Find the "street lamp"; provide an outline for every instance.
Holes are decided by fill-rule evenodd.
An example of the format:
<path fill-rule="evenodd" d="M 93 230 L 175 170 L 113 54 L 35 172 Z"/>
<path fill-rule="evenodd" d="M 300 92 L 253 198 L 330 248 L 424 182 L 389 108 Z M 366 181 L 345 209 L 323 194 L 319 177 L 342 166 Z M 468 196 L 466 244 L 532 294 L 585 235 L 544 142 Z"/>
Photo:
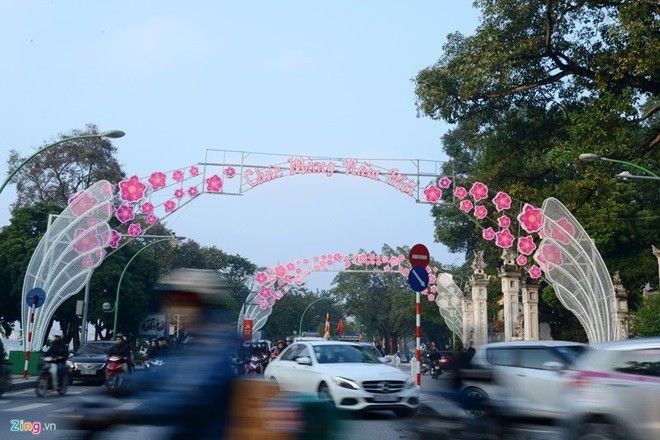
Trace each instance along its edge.
<path fill-rule="evenodd" d="M 117 286 L 116 295 L 114 306 L 114 315 L 113 332 L 113 336 L 117 335 L 116 334 L 118 314 L 119 296 L 122 282 L 125 274 L 129 266 L 134 259 L 143 251 L 149 247 L 161 242 L 167 241 L 184 239 L 186 237 L 177 237 L 173 235 L 166 238 L 162 238 L 149 243 L 144 246 L 133 255 L 129 260 L 125 266 L 122 272 Z"/>
<path fill-rule="evenodd" d="M 302 335 L 302 325 L 305 314 L 310 307 L 314 304 L 320 301 L 325 300 L 331 300 L 331 298 L 327 297 L 322 297 L 312 302 L 306 307 L 301 316 L 299 326 L 299 335 Z"/>
<path fill-rule="evenodd" d="M 639 170 L 652 177 L 652 178 L 648 180 L 655 180 L 660 179 L 658 175 L 644 167 L 634 163 L 626 161 L 613 159 L 596 155 L 592 153 L 584 153 L 579 155 L 579 160 L 587 162 L 595 162 L 600 161 L 611 162 L 625 165 Z M 628 173 L 627 175 L 619 175 L 616 177 L 623 178 L 644 178 L 648 179 L 648 177 L 632 175 Z"/>
<path fill-rule="evenodd" d="M 126 134 L 120 130 L 111 130 L 100 133 L 82 135 L 65 138 L 45 146 L 34 153 L 26 159 L 13 170 L 0 187 L 0 194 L 5 187 L 18 172 L 32 159 L 39 154 L 55 146 L 63 143 L 75 140 L 95 138 L 121 138 Z"/>
<path fill-rule="evenodd" d="M 634 175 L 627 171 L 624 171 L 616 175 L 616 177 L 625 180 L 629 179 L 640 180 L 660 180 L 660 177 L 650 176 Z"/>

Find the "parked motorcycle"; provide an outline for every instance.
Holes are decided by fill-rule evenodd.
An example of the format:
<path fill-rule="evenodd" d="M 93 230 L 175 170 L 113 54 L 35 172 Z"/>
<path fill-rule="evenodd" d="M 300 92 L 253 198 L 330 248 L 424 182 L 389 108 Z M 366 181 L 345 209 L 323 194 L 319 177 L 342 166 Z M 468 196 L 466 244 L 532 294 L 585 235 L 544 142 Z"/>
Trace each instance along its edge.
<path fill-rule="evenodd" d="M 125 388 L 128 377 L 128 371 L 127 366 L 128 360 L 124 357 L 114 355 L 110 355 L 108 359 L 106 367 L 106 380 L 105 384 L 109 392 L 114 393 L 119 393 Z"/>
<path fill-rule="evenodd" d="M 39 374 L 35 389 L 36 394 L 40 397 L 45 397 L 52 393 L 56 392 L 62 395 L 66 394 L 70 381 L 68 371 L 68 367 L 65 371 L 62 378 L 62 382 L 56 390 L 55 388 L 51 371 L 51 366 L 60 358 L 48 357 L 42 358 L 43 364 Z"/>

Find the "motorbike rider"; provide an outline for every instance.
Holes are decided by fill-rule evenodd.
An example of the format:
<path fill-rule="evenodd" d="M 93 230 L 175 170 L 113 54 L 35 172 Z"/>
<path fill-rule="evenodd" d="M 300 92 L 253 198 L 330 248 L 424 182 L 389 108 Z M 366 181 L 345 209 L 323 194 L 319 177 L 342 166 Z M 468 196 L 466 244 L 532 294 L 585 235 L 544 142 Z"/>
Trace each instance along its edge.
<path fill-rule="evenodd" d="M 129 346 L 126 342 L 126 339 L 122 333 L 118 333 L 116 337 L 116 344 L 111 347 L 106 353 L 110 356 L 119 356 L 125 359 L 126 363 L 122 366 L 122 370 L 132 372 L 132 358 L 131 351 Z"/>
<path fill-rule="evenodd" d="M 159 357 L 160 353 L 160 348 L 158 344 L 156 339 L 151 339 L 149 342 L 149 346 L 146 353 L 147 357 L 147 358 L 151 359 Z"/>
<path fill-rule="evenodd" d="M 277 344 L 273 349 L 270 356 L 272 360 L 273 359 L 279 356 L 286 347 L 285 346 L 285 341 L 281 339 L 277 341 Z"/>
<path fill-rule="evenodd" d="M 171 356 L 167 368 L 158 371 L 154 374 L 136 378 L 135 388 L 141 391 L 134 396 L 143 403 L 137 408 L 129 410 L 110 409 L 102 411 L 93 409 L 83 414 L 78 423 L 83 428 L 99 430 L 118 424 L 142 424 L 173 427 L 168 438 L 177 439 L 222 439 L 227 424 L 233 376 L 231 357 L 237 350 L 236 332 L 228 309 L 234 300 L 230 292 L 231 284 L 217 270 L 177 269 L 163 276 L 154 288 L 159 293 L 161 305 L 166 315 L 179 314 L 182 324 L 193 338 L 186 349 Z"/>
<path fill-rule="evenodd" d="M 285 339 L 286 344 L 285 347 L 289 347 L 288 346 L 292 345 L 293 341 L 292 337 L 288 336 Z"/>
<path fill-rule="evenodd" d="M 50 366 L 50 372 L 53 379 L 54 388 L 58 390 L 63 382 L 66 369 L 66 362 L 69 355 L 69 351 L 67 346 L 63 341 L 61 335 L 54 335 L 53 340 L 49 348 L 43 356 L 54 358 Z"/>

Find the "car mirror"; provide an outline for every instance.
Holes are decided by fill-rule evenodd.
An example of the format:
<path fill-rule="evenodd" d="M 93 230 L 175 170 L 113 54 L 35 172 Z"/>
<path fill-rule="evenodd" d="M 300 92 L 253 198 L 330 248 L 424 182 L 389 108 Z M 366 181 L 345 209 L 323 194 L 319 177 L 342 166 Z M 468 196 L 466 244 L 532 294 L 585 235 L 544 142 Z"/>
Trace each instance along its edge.
<path fill-rule="evenodd" d="M 548 361 L 543 364 L 543 369 L 556 372 L 560 372 L 564 370 L 564 366 L 562 363 L 555 361 Z"/>
<path fill-rule="evenodd" d="M 304 365 L 311 366 L 312 362 L 310 357 L 305 356 L 303 357 L 298 357 L 296 360 L 296 362 L 300 365 Z"/>

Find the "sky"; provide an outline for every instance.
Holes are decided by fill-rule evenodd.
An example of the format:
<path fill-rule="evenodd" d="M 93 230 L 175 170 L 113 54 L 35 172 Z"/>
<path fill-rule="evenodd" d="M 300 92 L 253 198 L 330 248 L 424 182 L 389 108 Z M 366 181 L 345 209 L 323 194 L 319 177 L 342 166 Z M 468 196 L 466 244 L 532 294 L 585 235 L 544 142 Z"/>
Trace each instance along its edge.
<path fill-rule="evenodd" d="M 4 60 L 0 78 L 0 162 L 3 176 L 10 148 L 26 155 L 56 135 L 93 121 L 101 130 L 122 129 L 127 136 L 113 141 L 126 174 L 144 176 L 158 170 L 169 170 L 204 160 L 205 148 L 317 156 L 443 160 L 441 137 L 449 128 L 446 124 L 417 116 L 413 78 L 419 70 L 438 61 L 448 32 L 472 33 L 479 17 L 469 1 L 351 1 L 301 2 L 48 1 L 0 1 L 0 51 Z M 363 179 L 339 176 L 330 183 L 321 176 L 305 176 L 271 182 L 240 197 L 204 195 L 166 220 L 177 234 L 242 255 L 263 266 L 331 252 L 352 253 L 360 249 L 379 250 L 385 242 L 393 246 L 426 243 L 435 259 L 445 264 L 462 263 L 463 255 L 451 255 L 443 245 L 434 242 L 434 228 L 429 206 L 415 202 L 390 187 Z M 11 186 L 0 195 L 0 226 L 8 223 L 15 192 Z M 333 277 L 322 274 L 309 279 L 311 287 L 326 288 Z"/>

